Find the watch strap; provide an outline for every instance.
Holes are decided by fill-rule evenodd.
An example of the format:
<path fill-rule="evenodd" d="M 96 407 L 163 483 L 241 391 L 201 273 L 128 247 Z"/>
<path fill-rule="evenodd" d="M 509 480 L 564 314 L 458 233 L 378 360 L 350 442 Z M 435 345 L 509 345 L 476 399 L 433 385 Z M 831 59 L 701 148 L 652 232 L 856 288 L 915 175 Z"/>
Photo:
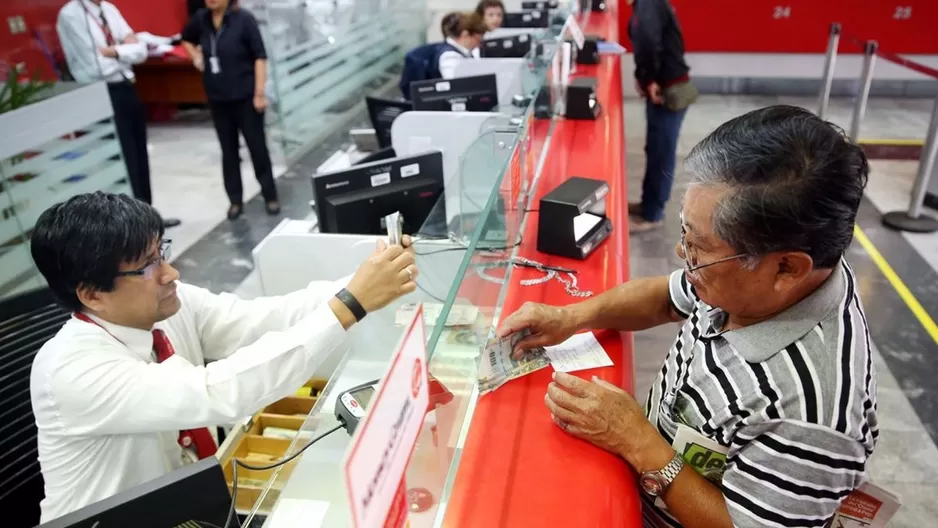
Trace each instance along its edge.
<path fill-rule="evenodd" d="M 684 466 L 684 458 L 679 452 L 675 451 L 675 454 L 671 461 L 659 472 L 665 482 L 666 487 L 670 485 Z"/>
<path fill-rule="evenodd" d="M 367 312 L 356 298 L 347 289 L 343 288 L 336 293 L 335 297 L 346 306 L 356 319 L 356 321 L 361 321 L 367 314 Z"/>

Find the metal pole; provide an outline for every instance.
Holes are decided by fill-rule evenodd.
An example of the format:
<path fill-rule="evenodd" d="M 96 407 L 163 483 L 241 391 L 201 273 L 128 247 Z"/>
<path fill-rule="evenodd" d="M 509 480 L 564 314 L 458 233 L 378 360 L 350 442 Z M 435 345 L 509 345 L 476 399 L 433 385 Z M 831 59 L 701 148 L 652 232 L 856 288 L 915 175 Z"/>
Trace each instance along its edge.
<path fill-rule="evenodd" d="M 833 81 L 837 55 L 838 51 L 841 27 L 839 23 L 832 23 L 829 32 L 829 39 L 822 81 L 822 85 L 818 105 L 818 116 L 824 119 L 826 115 Z"/>
<path fill-rule="evenodd" d="M 853 142 L 858 142 L 860 133 L 861 125 L 865 113 L 872 81 L 877 49 L 878 45 L 876 41 L 867 41 L 864 52 L 864 60 L 863 67 L 859 81 L 859 88 L 853 113 L 850 131 L 850 137 Z"/>
<path fill-rule="evenodd" d="M 929 233 L 938 231 L 938 219 L 922 213 L 922 206 L 929 181 L 938 160 L 938 99 L 935 99 L 927 136 L 921 155 L 917 175 L 911 195 L 908 211 L 897 211 L 884 214 L 882 220 L 884 224 L 895 229 L 921 233 Z"/>
<path fill-rule="evenodd" d="M 915 218 L 920 216 L 928 182 L 934 168 L 938 154 L 938 99 L 935 100 L 927 137 L 922 151 L 915 184 L 912 192 L 910 204 L 908 212 L 909 216 Z"/>

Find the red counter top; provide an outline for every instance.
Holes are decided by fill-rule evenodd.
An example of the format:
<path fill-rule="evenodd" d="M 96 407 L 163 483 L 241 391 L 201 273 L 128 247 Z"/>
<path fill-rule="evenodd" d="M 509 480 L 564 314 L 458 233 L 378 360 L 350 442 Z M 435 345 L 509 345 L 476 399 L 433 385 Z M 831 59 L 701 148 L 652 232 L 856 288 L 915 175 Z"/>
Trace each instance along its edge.
<path fill-rule="evenodd" d="M 641 507 L 634 473 L 621 459 L 564 433 L 552 423 L 543 400 L 553 370 L 548 368 L 511 382 L 479 400 L 469 430 L 444 522 L 445 527 L 474 528 L 551 526 L 629 528 L 641 526 Z M 599 293 L 628 279 L 628 230 L 620 58 L 604 56 L 599 66 L 577 66 L 578 76 L 595 76 L 598 80 L 598 99 L 603 111 L 596 121 L 559 121 L 554 131 L 547 159 L 531 207 L 537 209 L 539 198 L 573 175 L 607 180 L 610 186 L 607 211 L 613 223 L 613 233 L 585 262 L 537 253 L 536 249 L 538 212 L 529 212 L 518 255 L 548 264 L 578 269 L 579 288 Z M 577 373 L 585 379 L 595 375 L 634 391 L 631 335 L 603 331 L 596 336 L 616 365 Z M 518 280 L 538 276 L 537 272 L 515 268 L 504 304 L 503 318 L 528 300 L 558 305 L 576 302 L 556 280 L 540 286 L 521 287 Z M 614 7 L 605 13 L 592 13 L 586 32 L 603 35 L 610 40 L 616 40 L 617 20 Z"/>

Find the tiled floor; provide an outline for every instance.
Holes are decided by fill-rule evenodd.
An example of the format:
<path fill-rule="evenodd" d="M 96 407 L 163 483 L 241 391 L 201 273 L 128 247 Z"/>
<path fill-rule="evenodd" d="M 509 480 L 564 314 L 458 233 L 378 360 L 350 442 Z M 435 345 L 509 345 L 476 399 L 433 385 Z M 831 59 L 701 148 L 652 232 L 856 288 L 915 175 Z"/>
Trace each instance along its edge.
<path fill-rule="evenodd" d="M 903 497 L 904 506 L 890 526 L 897 527 L 933 526 L 938 510 L 938 450 L 933 439 L 934 424 L 924 425 L 913 405 L 916 398 L 935 399 L 938 395 L 938 381 L 926 386 L 916 386 L 914 391 L 896 379 L 883 355 L 877 350 L 875 358 L 879 384 L 878 396 L 881 438 L 869 466 L 871 480 Z M 788 103 L 812 108 L 815 102 L 809 99 L 741 96 L 705 96 L 689 111 L 682 132 L 678 157 L 683 158 L 692 146 L 719 124 L 746 111 L 771 104 Z M 873 100 L 864 128 L 864 137 L 889 138 L 921 138 L 925 132 L 931 101 L 907 101 Z M 918 162 L 895 162 L 873 161 L 867 197 L 878 210 L 885 211 L 906 208 Z M 681 265 L 674 253 L 674 245 L 680 232 L 676 222 L 669 222 L 661 231 L 632 236 L 630 265 L 633 276 L 658 275 L 662 269 L 675 268 Z M 676 326 L 670 326 L 639 333 L 635 336 L 636 394 L 644 398 L 676 333 Z M 630 197 L 634 201 L 640 197 L 641 181 L 644 169 L 644 108 L 642 100 L 628 98 L 625 107 L 626 136 Z M 903 235 L 933 270 L 938 270 L 938 235 Z M 845 127 L 849 125 L 850 101 L 833 101 L 829 119 Z M 679 199 L 686 186 L 686 175 L 679 169 L 668 210 L 669 218 L 676 218 Z M 898 304 L 883 313 L 915 321 L 905 307 Z M 906 354 L 930 353 L 933 362 L 938 346 L 930 340 L 923 351 L 905 348 Z M 882 304 L 890 301 L 885 298 L 864 296 L 870 314 Z M 864 277 L 865 269 L 879 275 L 879 270 L 855 264 L 861 282 L 882 277 Z M 868 257 L 862 248 L 853 247 L 849 259 Z M 875 226 L 863 228 L 869 232 L 881 227 Z"/>
<path fill-rule="evenodd" d="M 938 346 L 925 335 L 913 339 L 908 332 L 923 332 L 861 247 L 853 247 L 849 256 L 870 292 L 863 291 L 869 315 L 878 317 L 881 328 L 898 330 L 873 341 L 883 353 L 876 352 L 882 437 L 869 467 L 873 481 L 903 496 L 905 506 L 891 526 L 906 527 L 932 526 L 938 512 L 938 450 L 933 439 L 938 435 L 938 393 L 938 376 L 912 379 L 905 370 L 907 357 L 924 357 L 925 364 L 937 364 Z M 210 122 L 195 112 L 183 122 L 150 127 L 151 156 L 156 205 L 164 215 L 182 218 L 183 225 L 169 231 L 176 244 L 177 265 L 190 281 L 217 291 L 232 290 L 248 298 L 261 294 L 251 269 L 250 249 L 278 222 L 259 214 L 233 224 L 224 219 L 227 204 L 220 173 L 220 152 Z M 868 222 L 862 226 L 873 240 L 903 245 L 912 259 L 897 251 L 884 252 L 892 265 L 915 292 L 928 286 L 915 283 L 916 276 L 938 270 L 938 235 L 897 235 L 877 225 L 878 212 L 906 208 L 917 162 L 875 162 L 863 210 Z M 725 120 L 754 108 L 782 102 L 814 108 L 814 99 L 753 96 L 703 96 L 687 115 L 678 151 L 682 158 L 696 142 Z M 875 100 L 871 99 L 863 137 L 916 139 L 924 135 L 931 106 L 928 100 Z M 661 231 L 632 237 L 631 269 L 633 276 L 648 275 L 679 266 L 673 248 L 679 232 L 676 222 L 669 222 Z M 302 218 L 309 215 L 308 200 L 311 194 L 307 178 L 317 163 L 347 141 L 340 132 L 280 178 L 285 217 Z M 637 394 L 643 398 L 677 330 L 674 325 L 640 333 L 635 338 Z M 638 197 L 644 165 L 644 109 L 638 98 L 626 98 L 625 109 L 628 171 L 633 200 Z M 844 127 L 849 125 L 851 100 L 833 100 L 828 118 Z M 246 151 L 242 171 L 247 200 L 259 192 Z M 680 169 L 669 208 L 670 219 L 676 216 L 678 199 L 686 185 Z M 937 296 L 919 299 L 936 319 Z M 282 157 L 275 154 L 278 175 L 284 172 Z M 892 371 L 902 372 L 899 380 Z"/>

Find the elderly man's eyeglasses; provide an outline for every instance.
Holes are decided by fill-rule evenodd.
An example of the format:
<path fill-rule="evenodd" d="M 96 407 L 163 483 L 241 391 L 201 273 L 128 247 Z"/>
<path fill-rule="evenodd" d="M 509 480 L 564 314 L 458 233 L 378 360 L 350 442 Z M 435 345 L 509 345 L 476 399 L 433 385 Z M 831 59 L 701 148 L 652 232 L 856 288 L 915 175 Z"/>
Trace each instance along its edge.
<path fill-rule="evenodd" d="M 696 276 L 698 271 L 705 268 L 721 263 L 746 257 L 749 256 L 746 254 L 739 254 L 723 258 L 712 262 L 704 263 L 698 263 L 696 251 L 691 251 L 686 242 L 686 231 L 683 214 L 682 212 L 680 215 L 681 231 L 681 237 L 680 241 L 685 265 L 685 271 Z"/>
<path fill-rule="evenodd" d="M 163 262 L 167 262 L 171 255 L 171 239 L 164 239 L 160 241 L 159 257 L 148 261 L 144 267 L 137 270 L 121 271 L 116 274 L 119 276 L 141 276 L 147 280 L 151 279 Z"/>

